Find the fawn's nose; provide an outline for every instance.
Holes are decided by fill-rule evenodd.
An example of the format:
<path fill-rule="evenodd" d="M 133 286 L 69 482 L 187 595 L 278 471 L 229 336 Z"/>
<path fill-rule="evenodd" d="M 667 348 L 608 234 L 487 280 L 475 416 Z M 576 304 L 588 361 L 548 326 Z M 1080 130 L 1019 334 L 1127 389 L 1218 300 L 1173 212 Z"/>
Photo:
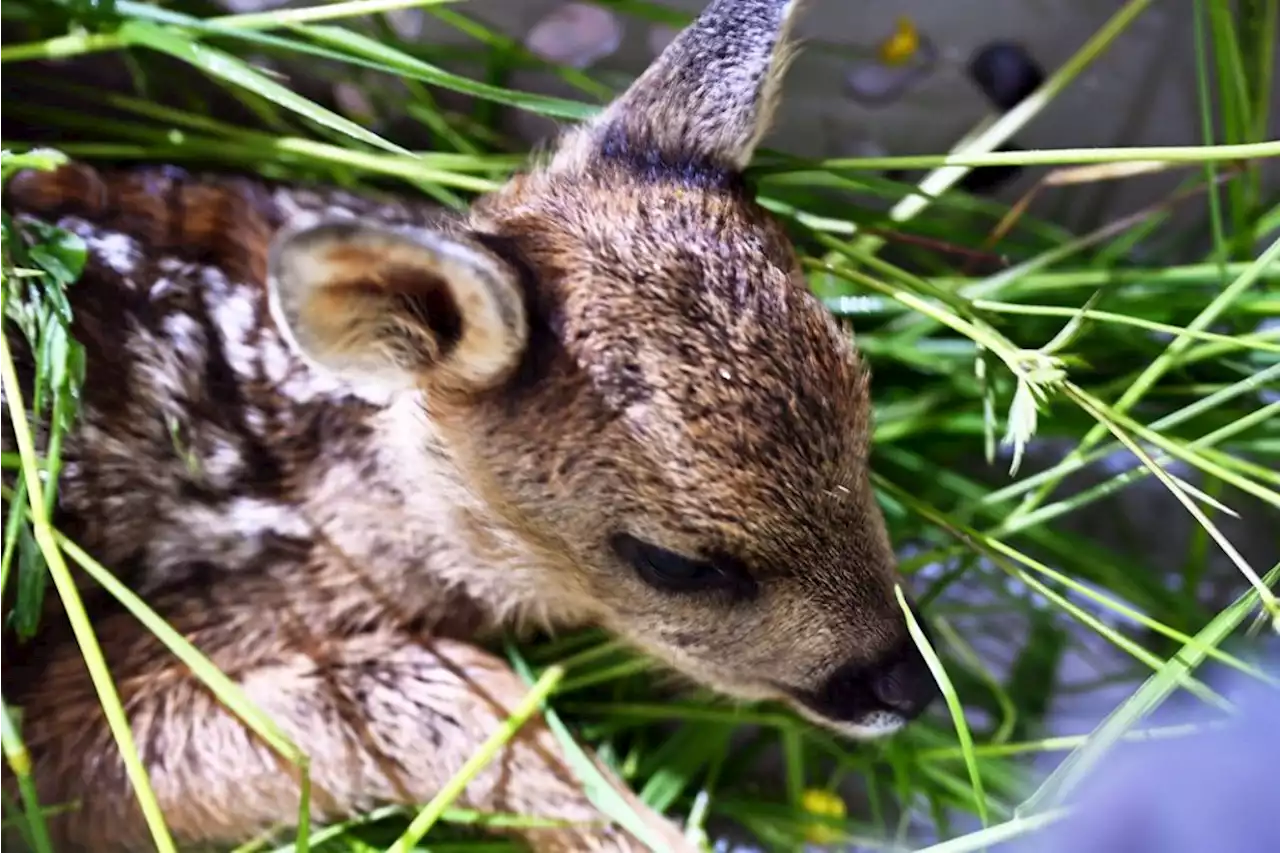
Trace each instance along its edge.
<path fill-rule="evenodd" d="M 925 660 L 909 637 L 888 654 L 872 664 L 846 664 L 835 671 L 818 692 L 820 705 L 834 718 L 856 722 L 867 716 L 890 714 L 903 723 L 918 718 L 940 693 Z"/>
<path fill-rule="evenodd" d="M 921 715 L 938 696 L 940 692 L 925 660 L 915 645 L 908 640 L 909 650 L 905 650 L 893 659 L 869 668 L 865 674 L 865 686 L 880 708 L 895 713 L 908 722 Z"/>
<path fill-rule="evenodd" d="M 940 692 L 927 663 L 910 637 L 905 637 L 874 662 L 850 662 L 838 668 L 815 690 L 800 698 L 808 708 L 857 736 L 877 737 L 894 732 L 921 715 L 939 697 Z"/>

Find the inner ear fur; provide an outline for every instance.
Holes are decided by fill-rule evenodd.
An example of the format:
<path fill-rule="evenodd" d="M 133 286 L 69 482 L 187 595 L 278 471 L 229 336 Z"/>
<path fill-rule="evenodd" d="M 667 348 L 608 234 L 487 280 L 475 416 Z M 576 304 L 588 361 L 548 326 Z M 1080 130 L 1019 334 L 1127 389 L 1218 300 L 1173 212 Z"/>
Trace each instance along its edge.
<path fill-rule="evenodd" d="M 396 389 L 418 386 L 448 387 L 457 390 L 480 390 L 497 385 L 517 367 L 528 337 L 525 304 L 515 269 L 471 238 L 438 230 L 405 232 L 351 221 L 330 221 L 279 236 L 271 248 L 268 271 L 271 310 L 278 326 L 301 354 L 320 367 L 350 379 Z"/>

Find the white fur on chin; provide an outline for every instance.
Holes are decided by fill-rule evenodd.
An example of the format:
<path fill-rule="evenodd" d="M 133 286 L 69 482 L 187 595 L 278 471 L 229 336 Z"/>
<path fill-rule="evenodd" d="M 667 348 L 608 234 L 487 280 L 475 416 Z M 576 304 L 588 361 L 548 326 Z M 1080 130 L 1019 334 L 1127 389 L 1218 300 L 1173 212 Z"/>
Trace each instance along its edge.
<path fill-rule="evenodd" d="M 868 714 L 856 721 L 838 720 L 822 716 L 803 706 L 796 706 L 801 714 L 816 724 L 835 731 L 849 738 L 862 741 L 877 740 L 896 733 L 905 727 L 907 720 L 900 715 L 889 711 L 876 711 Z"/>

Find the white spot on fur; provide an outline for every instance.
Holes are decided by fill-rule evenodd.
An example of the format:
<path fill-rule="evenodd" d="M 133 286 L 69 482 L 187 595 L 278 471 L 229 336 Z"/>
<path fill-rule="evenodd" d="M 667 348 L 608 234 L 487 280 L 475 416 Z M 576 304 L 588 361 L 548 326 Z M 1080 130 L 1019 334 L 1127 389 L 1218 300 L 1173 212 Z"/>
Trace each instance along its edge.
<path fill-rule="evenodd" d="M 243 468 L 244 458 L 237 446 L 221 438 L 213 438 L 211 449 L 204 455 L 200 462 L 201 473 L 208 484 L 217 488 L 228 488 Z"/>
<path fill-rule="evenodd" d="M 127 280 L 136 270 L 143 253 L 140 243 L 128 235 L 121 232 L 104 230 L 99 226 L 78 217 L 67 217 L 59 225 L 80 237 L 84 242 L 88 253 L 114 272 Z"/>
<path fill-rule="evenodd" d="M 254 408 L 247 408 L 244 412 L 244 418 L 245 422 L 251 431 L 256 435 L 260 437 L 265 434 L 266 426 L 266 420 L 265 415 L 260 409 Z"/>
<path fill-rule="evenodd" d="M 339 204 L 323 204 L 312 193 L 279 189 L 274 193 L 273 198 L 287 229 L 293 230 L 312 227 L 325 219 L 356 219 L 356 215 L 352 210 Z M 344 198 L 352 198 L 341 193 L 335 193 L 330 196 L 331 201 L 340 201 Z"/>
<path fill-rule="evenodd" d="M 137 371 L 133 380 L 158 407 L 157 415 L 167 412 L 171 415 L 181 417 L 178 402 L 190 396 L 195 385 L 199 383 L 205 357 L 203 333 L 195 323 L 176 315 L 166 318 L 161 330 L 164 339 L 160 339 L 144 328 L 132 323 L 124 336 L 127 348 L 134 357 Z M 173 345 L 169 339 L 176 332 L 184 342 L 181 347 Z"/>
<path fill-rule="evenodd" d="M 257 294 L 249 288 L 241 286 L 232 286 L 218 269 L 205 268 L 202 272 L 208 308 L 223 342 L 224 352 L 229 364 L 236 373 L 243 377 L 252 378 L 256 376 L 260 363 L 260 354 L 253 344 L 254 333 L 258 330 Z"/>
<path fill-rule="evenodd" d="M 343 380 L 321 369 L 315 368 L 291 352 L 284 338 L 275 330 L 274 326 L 263 331 L 258 353 L 266 380 L 273 385 L 275 391 L 288 400 L 297 403 L 308 403 L 323 400 L 336 403 L 345 396 L 354 395 L 378 405 L 384 405 L 389 401 L 388 397 L 365 388 L 354 388 Z"/>
<path fill-rule="evenodd" d="M 172 279 L 165 277 L 160 277 L 154 281 L 148 293 L 148 298 L 153 301 L 159 300 L 168 294 L 174 287 Z"/>
<path fill-rule="evenodd" d="M 306 536 L 312 532 L 310 527 L 293 508 L 283 505 L 254 498 L 242 497 L 233 500 L 227 510 L 225 515 L 235 530 L 249 536 L 265 533 L 275 533 L 288 536 Z"/>
<path fill-rule="evenodd" d="M 93 238 L 85 240 L 90 250 L 98 254 L 104 262 L 114 271 L 125 276 L 132 274 L 142 253 L 137 241 L 125 234 L 117 232 L 96 232 Z"/>
<path fill-rule="evenodd" d="M 283 344 L 278 340 L 274 334 L 269 334 L 269 340 L 264 340 L 262 344 L 261 353 L 264 375 L 269 382 L 278 385 L 286 380 L 293 366 L 290 357 Z"/>
<path fill-rule="evenodd" d="M 319 399 L 336 399 L 348 394 L 354 394 L 375 403 L 385 401 L 385 397 L 368 393 L 368 389 L 356 389 L 336 377 L 323 371 L 306 367 L 290 371 L 288 378 L 278 386 L 279 392 L 290 399 L 299 402 L 309 402 Z"/>
<path fill-rule="evenodd" d="M 171 345 L 182 358 L 192 363 L 198 363 L 203 359 L 206 346 L 203 330 L 195 320 L 188 315 L 175 313 L 166 317 L 162 325 Z"/>
<path fill-rule="evenodd" d="M 238 497 L 221 506 L 185 504 L 177 508 L 172 518 L 172 525 L 151 543 L 151 558 L 157 565 L 187 563 L 202 559 L 217 563 L 230 569 L 249 563 L 262 552 L 269 536 L 308 538 L 313 532 L 310 526 L 295 509 L 284 505 L 247 497 Z"/>

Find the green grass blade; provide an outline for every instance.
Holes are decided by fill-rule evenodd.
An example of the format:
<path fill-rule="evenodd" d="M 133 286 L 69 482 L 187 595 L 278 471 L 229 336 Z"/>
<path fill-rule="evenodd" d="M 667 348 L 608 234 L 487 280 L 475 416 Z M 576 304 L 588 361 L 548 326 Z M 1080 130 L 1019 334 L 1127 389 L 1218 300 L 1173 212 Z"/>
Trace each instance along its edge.
<path fill-rule="evenodd" d="M 943 695 L 954 724 L 971 785 L 975 808 L 984 828 L 990 823 L 987 807 L 987 799 L 977 758 L 974 753 L 974 744 L 961 702 L 944 666 L 921 629 L 907 602 L 900 585 L 895 585 L 895 595 L 906 620 L 910 635 L 924 658 Z"/>
<path fill-rule="evenodd" d="M 412 75 L 413 79 L 493 102 L 515 107 L 537 114 L 557 118 L 578 120 L 588 118 L 598 112 L 599 107 L 568 100 L 513 91 L 452 74 L 407 54 L 382 44 L 362 34 L 331 26 L 308 26 L 299 30 L 317 41 L 342 48 L 356 55 L 375 60 L 390 69 Z"/>
<path fill-rule="evenodd" d="M 12 717 L 12 711 L 6 703 L 0 703 L 0 739 L 7 764 L 16 778 L 24 808 L 24 828 L 28 843 L 36 853 L 52 853 L 52 847 L 44 815 L 31 774 L 31 760 Z"/>
<path fill-rule="evenodd" d="M 409 155 L 407 150 L 314 103 L 253 69 L 239 58 L 218 49 L 182 37 L 160 26 L 145 21 L 131 20 L 121 25 L 116 34 L 127 44 L 146 47 L 182 60 L 210 75 L 246 89 L 272 102 L 355 139 L 396 154 Z"/>
<path fill-rule="evenodd" d="M 6 335 L 0 335 L 0 383 L 3 387 L 13 432 L 23 464 L 22 472 L 29 496 L 28 506 L 34 534 L 57 591 L 61 598 L 112 735 L 119 748 L 127 776 L 135 792 L 152 839 L 160 853 L 176 853 L 176 848 L 166 825 L 145 767 L 140 758 L 124 709 L 73 578 L 57 545 L 49 518 L 22 395 Z"/>
<path fill-rule="evenodd" d="M 404 832 L 389 849 L 387 853 L 410 853 L 477 774 L 496 757 L 498 752 L 539 708 L 564 674 L 564 669 L 554 665 L 546 669 L 512 711 L 509 716 L 472 754 L 458 771 L 419 812 Z"/>
<path fill-rule="evenodd" d="M 625 799 L 604 776 L 574 738 L 572 734 L 551 706 L 544 706 L 542 710 L 544 718 L 566 754 L 566 759 L 581 783 L 588 798 L 600 811 L 620 825 L 655 851 L 662 851 L 662 842 Z M 527 663 L 516 647 L 508 641 L 506 648 L 508 657 L 517 673 L 530 685 L 537 683 Z"/>

